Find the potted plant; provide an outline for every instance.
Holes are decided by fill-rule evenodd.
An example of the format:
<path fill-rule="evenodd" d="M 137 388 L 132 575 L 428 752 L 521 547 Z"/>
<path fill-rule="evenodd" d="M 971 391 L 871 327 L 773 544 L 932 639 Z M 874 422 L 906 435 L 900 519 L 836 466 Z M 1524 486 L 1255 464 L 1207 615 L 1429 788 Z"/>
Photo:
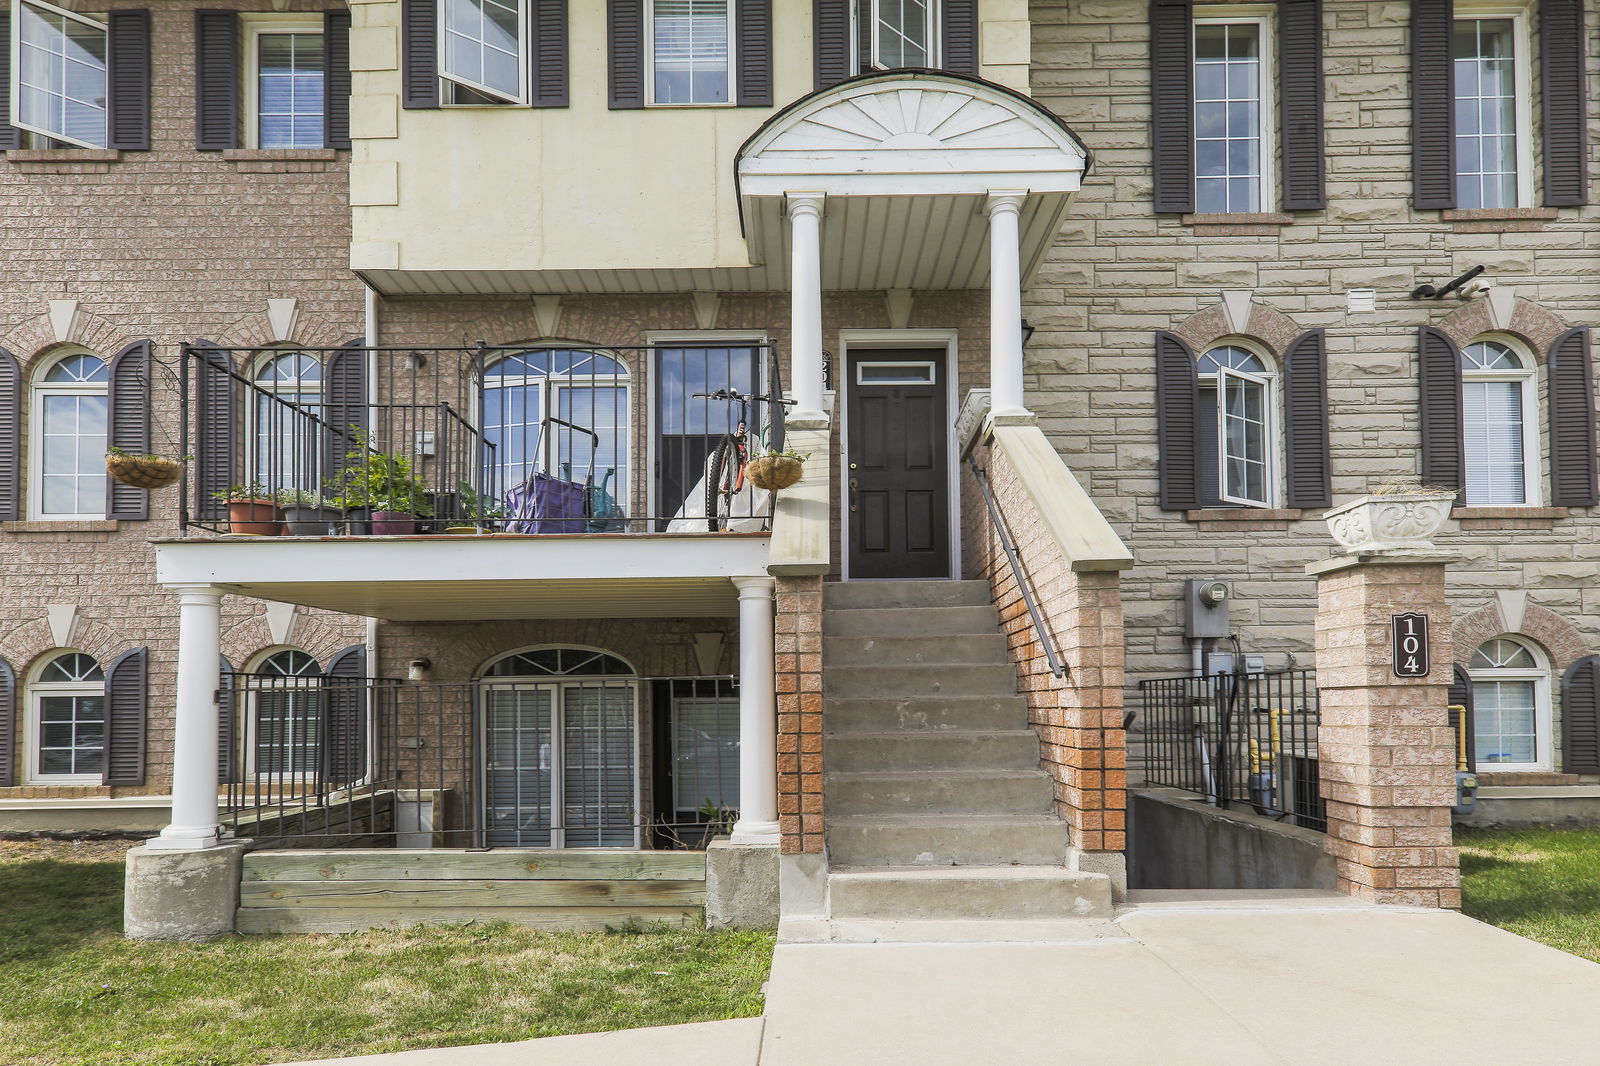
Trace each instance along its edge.
<path fill-rule="evenodd" d="M 150 490 L 172 486 L 181 479 L 184 463 L 193 456 L 170 457 L 130 452 L 115 446 L 109 446 L 105 458 L 107 473 L 117 482 L 141 489 Z"/>
<path fill-rule="evenodd" d="M 260 484 L 253 484 L 246 486 L 234 486 L 223 492 L 214 494 L 214 498 L 223 500 L 228 507 L 230 533 L 258 536 L 279 536 L 282 529 L 283 514 L 274 497 L 273 490 Z"/>
<path fill-rule="evenodd" d="M 473 535 L 492 531 L 497 523 L 507 517 L 507 510 L 498 501 L 480 494 L 469 482 L 459 482 L 456 497 L 460 505 L 459 520 L 445 523 L 444 528 L 445 533 Z"/>
<path fill-rule="evenodd" d="M 809 456 L 791 450 L 771 451 L 752 457 L 747 463 L 747 475 L 754 487 L 771 492 L 791 487 L 801 479 L 804 462 Z"/>
<path fill-rule="evenodd" d="M 285 528 L 288 536 L 327 536 L 338 516 L 338 508 L 333 501 L 316 492 L 308 490 L 282 490 L 277 495 L 277 500 L 283 511 Z"/>
<path fill-rule="evenodd" d="M 336 480 L 339 493 L 334 499 L 335 504 L 350 514 L 364 508 L 370 512 L 370 532 L 374 535 L 408 535 L 416 533 L 418 517 L 431 517 L 433 512 L 425 485 L 416 474 L 412 458 L 391 453 L 368 451 L 352 453 L 347 459 L 348 466 Z"/>

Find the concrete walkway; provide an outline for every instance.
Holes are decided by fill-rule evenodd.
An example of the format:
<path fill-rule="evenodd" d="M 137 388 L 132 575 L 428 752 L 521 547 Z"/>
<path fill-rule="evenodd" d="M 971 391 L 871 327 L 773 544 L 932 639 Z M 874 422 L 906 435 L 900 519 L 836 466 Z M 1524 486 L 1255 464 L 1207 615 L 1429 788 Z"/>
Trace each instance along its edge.
<path fill-rule="evenodd" d="M 1085 1063 L 1203 1066 L 1275 1064 L 1406 1064 L 1600 1062 L 1600 966 L 1452 913 L 1372 906 L 1315 893 L 1136 893 L 1110 929 L 1096 927 L 1094 939 L 1012 943 L 781 944 L 776 951 L 764 1018 L 339 1060 L 371 1066 L 628 1066 L 663 1063 L 697 1066 L 786 1066 Z"/>

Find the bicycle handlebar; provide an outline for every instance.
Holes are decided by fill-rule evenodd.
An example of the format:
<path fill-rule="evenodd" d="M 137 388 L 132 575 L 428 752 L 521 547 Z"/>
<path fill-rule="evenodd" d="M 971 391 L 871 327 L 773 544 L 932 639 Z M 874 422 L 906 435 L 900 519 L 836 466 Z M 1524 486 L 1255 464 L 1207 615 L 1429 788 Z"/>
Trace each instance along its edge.
<path fill-rule="evenodd" d="M 771 404 L 786 406 L 793 406 L 797 401 L 785 398 L 776 398 L 764 395 L 742 394 L 733 389 L 720 389 L 710 393 L 692 393 L 692 397 L 742 402 L 755 401 L 765 402 Z"/>

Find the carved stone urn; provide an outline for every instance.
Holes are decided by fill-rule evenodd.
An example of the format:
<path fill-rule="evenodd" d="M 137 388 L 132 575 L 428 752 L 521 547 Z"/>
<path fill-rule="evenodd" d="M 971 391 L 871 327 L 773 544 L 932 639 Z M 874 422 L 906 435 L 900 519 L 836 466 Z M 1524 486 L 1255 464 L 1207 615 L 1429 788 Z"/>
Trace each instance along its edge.
<path fill-rule="evenodd" d="M 1444 523 L 1456 498 L 1455 492 L 1419 489 L 1388 494 L 1374 494 L 1360 497 L 1325 512 L 1324 517 L 1331 534 L 1347 553 L 1356 554 L 1397 549 L 1430 549 L 1434 547 L 1431 538 Z"/>

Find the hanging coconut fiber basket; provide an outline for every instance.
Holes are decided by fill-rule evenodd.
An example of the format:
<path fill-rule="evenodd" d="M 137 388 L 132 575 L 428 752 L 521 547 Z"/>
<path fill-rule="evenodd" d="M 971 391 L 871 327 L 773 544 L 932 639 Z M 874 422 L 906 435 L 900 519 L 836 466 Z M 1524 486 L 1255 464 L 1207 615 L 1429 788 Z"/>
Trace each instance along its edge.
<path fill-rule="evenodd" d="M 771 455 L 753 459 L 748 463 L 747 472 L 749 479 L 757 488 L 769 491 L 785 489 L 795 484 L 801 479 L 803 467 L 802 461 L 791 456 Z"/>
<path fill-rule="evenodd" d="M 150 490 L 168 487 L 177 483 L 182 475 L 183 465 L 179 460 L 151 456 L 109 453 L 105 460 L 107 472 L 117 482 L 137 488 Z"/>

